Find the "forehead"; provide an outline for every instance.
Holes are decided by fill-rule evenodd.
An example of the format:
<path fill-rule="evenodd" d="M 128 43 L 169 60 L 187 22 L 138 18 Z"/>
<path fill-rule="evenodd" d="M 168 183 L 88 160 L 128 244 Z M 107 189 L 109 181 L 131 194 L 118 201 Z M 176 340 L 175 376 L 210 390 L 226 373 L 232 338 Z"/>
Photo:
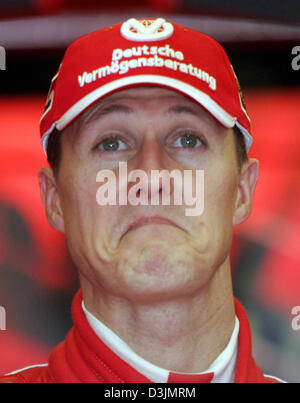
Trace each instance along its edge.
<path fill-rule="evenodd" d="M 171 105 L 178 104 L 185 104 L 199 110 L 203 110 L 204 113 L 211 116 L 202 106 L 187 96 L 175 90 L 156 86 L 143 86 L 131 88 L 121 90 L 107 96 L 98 102 L 97 106 L 100 107 L 111 103 L 122 102 L 128 103 L 137 109 L 150 108 L 157 109 L 163 112 L 163 108 L 167 108 Z"/>
<path fill-rule="evenodd" d="M 201 105 L 182 93 L 171 89 L 155 86 L 141 86 L 137 87 L 119 90 L 105 97 L 97 102 L 88 109 L 74 122 L 78 132 L 87 122 L 88 124 L 96 119 L 105 117 L 109 115 L 113 115 L 112 112 L 130 115 L 130 112 L 155 112 L 169 117 L 171 111 L 175 115 L 181 115 L 185 114 L 191 117 L 197 118 L 207 122 L 216 127 L 221 126 Z"/>

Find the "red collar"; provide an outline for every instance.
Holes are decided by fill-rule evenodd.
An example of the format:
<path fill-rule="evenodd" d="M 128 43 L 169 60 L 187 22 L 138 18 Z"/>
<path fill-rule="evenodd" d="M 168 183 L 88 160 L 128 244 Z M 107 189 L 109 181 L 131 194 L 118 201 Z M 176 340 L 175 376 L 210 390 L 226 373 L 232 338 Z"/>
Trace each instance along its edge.
<path fill-rule="evenodd" d="M 66 340 L 59 344 L 52 352 L 49 359 L 49 370 L 53 379 L 58 382 L 83 382 L 87 383 L 96 382 L 106 383 L 110 382 L 119 383 L 151 383 L 151 381 L 138 372 L 109 349 L 96 335 L 91 328 L 87 321 L 81 306 L 82 298 L 81 290 L 79 290 L 75 296 L 72 306 L 72 313 L 74 326 L 68 334 Z M 262 372 L 257 366 L 252 358 L 251 331 L 246 313 L 239 301 L 235 299 L 235 311 L 240 323 L 238 356 L 237 358 L 235 383 L 254 382 L 263 382 L 264 377 Z M 209 383 L 214 374 L 192 375 L 184 375 L 171 374 L 169 382 L 173 383 L 184 382 Z"/>

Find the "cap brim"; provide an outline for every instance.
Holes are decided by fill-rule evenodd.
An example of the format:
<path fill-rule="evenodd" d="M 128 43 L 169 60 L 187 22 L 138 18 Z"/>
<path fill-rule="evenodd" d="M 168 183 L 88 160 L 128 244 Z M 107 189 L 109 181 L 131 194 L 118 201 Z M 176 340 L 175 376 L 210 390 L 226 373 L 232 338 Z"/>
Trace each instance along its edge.
<path fill-rule="evenodd" d="M 150 84 L 161 86 L 174 89 L 190 97 L 202 106 L 220 123 L 227 128 L 233 128 L 236 124 L 242 133 L 245 139 L 246 151 L 248 152 L 253 140 L 249 132 L 237 122 L 237 118 L 232 116 L 219 105 L 207 94 L 186 83 L 176 79 L 165 76 L 157 75 L 135 75 L 115 80 L 94 90 L 82 98 L 76 103 L 55 122 L 43 135 L 41 140 L 43 147 L 46 153 L 49 135 L 55 128 L 60 131 L 67 127 L 70 122 L 71 122 L 97 100 L 119 89 L 126 87 Z"/>

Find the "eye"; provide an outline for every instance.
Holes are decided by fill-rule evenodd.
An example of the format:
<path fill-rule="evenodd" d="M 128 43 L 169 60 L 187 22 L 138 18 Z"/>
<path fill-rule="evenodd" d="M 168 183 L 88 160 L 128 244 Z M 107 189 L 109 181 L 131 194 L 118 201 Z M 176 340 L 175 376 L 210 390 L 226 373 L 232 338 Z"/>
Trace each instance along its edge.
<path fill-rule="evenodd" d="M 187 131 L 178 136 L 173 144 L 175 147 L 182 148 L 197 148 L 205 145 L 204 141 L 198 136 L 188 131 Z"/>
<path fill-rule="evenodd" d="M 126 146 L 124 142 L 119 138 L 115 136 L 109 136 L 97 144 L 96 148 L 97 150 L 106 151 L 118 151 L 126 149 Z"/>

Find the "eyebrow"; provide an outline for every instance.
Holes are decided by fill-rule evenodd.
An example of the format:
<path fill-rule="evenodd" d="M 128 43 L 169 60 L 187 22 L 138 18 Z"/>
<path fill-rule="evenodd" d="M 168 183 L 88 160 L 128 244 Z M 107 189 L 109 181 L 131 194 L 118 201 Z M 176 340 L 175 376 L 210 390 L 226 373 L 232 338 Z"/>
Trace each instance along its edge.
<path fill-rule="evenodd" d="M 97 108 L 91 112 L 91 114 L 86 117 L 86 122 L 89 123 L 100 117 L 103 117 L 113 113 L 121 113 L 128 114 L 133 112 L 133 109 L 125 105 L 121 104 L 112 104 L 114 105 L 107 106 L 103 108 Z"/>
<path fill-rule="evenodd" d="M 79 132 L 82 125 L 84 124 L 88 125 L 99 118 L 104 117 L 110 114 L 117 113 L 129 114 L 134 113 L 134 109 L 122 103 L 116 103 L 106 106 L 104 105 L 96 107 L 87 114 L 82 121 L 80 118 L 77 122 L 77 127 L 76 132 Z M 169 115 L 180 114 L 189 114 L 199 118 L 199 113 L 193 108 L 187 105 L 178 104 L 170 107 L 165 111 L 165 115 L 171 114 Z"/>
<path fill-rule="evenodd" d="M 135 112 L 132 108 L 126 105 L 119 103 L 114 104 L 110 105 L 100 108 L 96 108 L 87 115 L 82 123 L 90 124 L 97 119 L 106 116 L 110 114 L 117 113 L 129 114 Z M 199 118 L 199 114 L 191 107 L 184 105 L 175 105 L 168 108 L 165 114 L 190 114 Z"/>
<path fill-rule="evenodd" d="M 96 118 L 106 116 L 113 113 L 120 113 L 129 114 L 134 112 L 134 110 L 128 106 L 127 105 L 119 104 L 115 104 L 102 108 L 96 109 L 96 110 L 92 112 L 90 116 L 88 116 L 88 120 L 89 122 L 95 120 Z M 168 109 L 165 113 L 168 114 L 174 114 L 187 113 L 191 114 L 195 116 L 198 116 L 197 112 L 192 108 L 188 106 L 178 105 L 176 105 L 169 108 Z"/>

